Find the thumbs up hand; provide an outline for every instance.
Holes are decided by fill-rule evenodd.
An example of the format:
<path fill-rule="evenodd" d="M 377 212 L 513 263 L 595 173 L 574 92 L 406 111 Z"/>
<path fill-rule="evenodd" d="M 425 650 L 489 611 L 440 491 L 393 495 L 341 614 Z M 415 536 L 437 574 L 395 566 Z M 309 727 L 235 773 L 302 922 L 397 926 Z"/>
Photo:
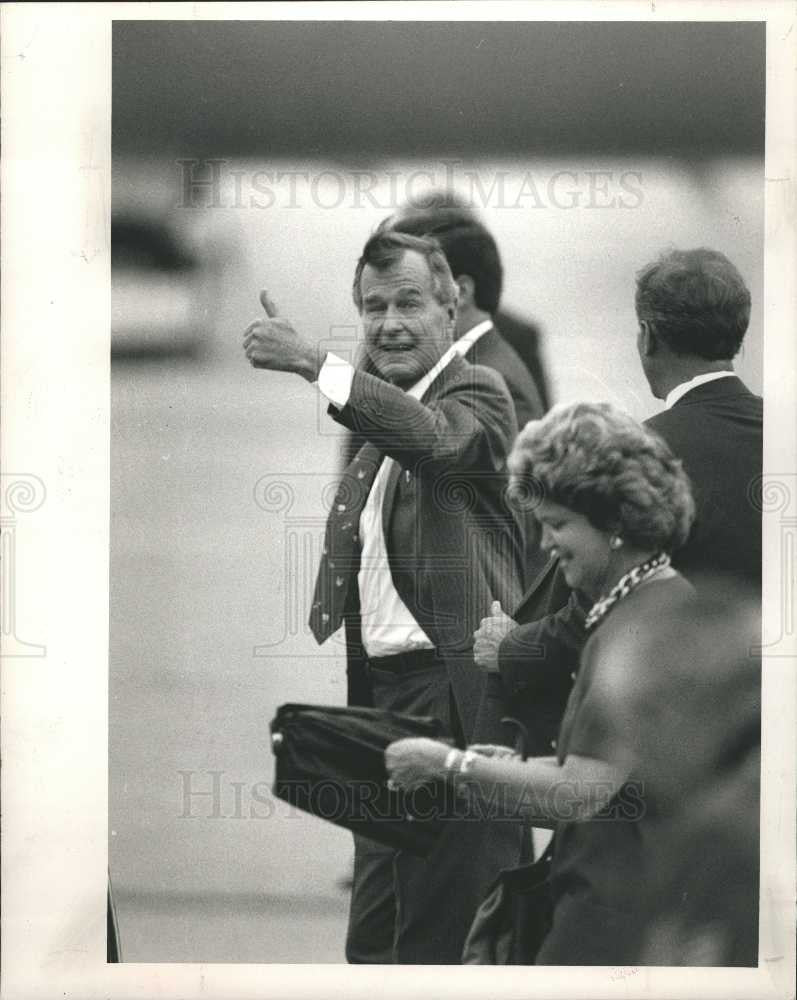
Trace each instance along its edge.
<path fill-rule="evenodd" d="M 490 616 L 482 618 L 479 629 L 474 633 L 474 657 L 476 664 L 488 672 L 499 672 L 498 653 L 501 643 L 508 633 L 517 627 L 517 623 L 502 610 L 500 602 L 495 599 L 491 605 Z"/>
<path fill-rule="evenodd" d="M 299 335 L 289 320 L 280 317 L 277 308 L 266 290 L 261 290 L 259 298 L 266 316 L 250 323 L 244 332 L 243 346 L 246 357 L 254 368 L 298 373 L 309 381 L 316 381 L 323 359 L 316 347 Z"/>
<path fill-rule="evenodd" d="M 259 300 L 268 318 L 278 318 L 279 314 L 277 309 L 266 290 L 262 289 L 259 294 Z"/>

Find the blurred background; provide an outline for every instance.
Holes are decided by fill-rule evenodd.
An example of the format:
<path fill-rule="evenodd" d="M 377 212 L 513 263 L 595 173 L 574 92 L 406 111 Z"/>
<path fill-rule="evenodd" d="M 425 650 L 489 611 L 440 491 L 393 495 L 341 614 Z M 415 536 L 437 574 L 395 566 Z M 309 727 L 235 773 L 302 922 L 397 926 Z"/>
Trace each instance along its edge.
<path fill-rule="evenodd" d="M 537 325 L 553 400 L 608 399 L 644 419 L 662 406 L 649 395 L 635 352 L 634 273 L 666 247 L 712 246 L 734 260 L 752 290 L 753 316 L 738 370 L 754 392 L 762 389 L 764 25 L 755 23 L 116 22 L 113 35 L 113 239 L 110 717 L 110 865 L 125 961 L 343 962 L 350 846 L 348 834 L 274 801 L 268 723 L 285 701 L 339 704 L 345 700 L 344 657 L 335 640 L 319 651 L 304 625 L 329 493 L 339 462 L 340 436 L 311 387 L 296 377 L 252 371 L 240 350 L 243 328 L 260 313 L 258 291 L 265 286 L 283 314 L 326 347 L 353 357 L 359 331 L 349 286 L 364 239 L 385 215 L 428 188 L 450 188 L 471 204 L 496 236 L 506 269 L 503 307 Z"/>

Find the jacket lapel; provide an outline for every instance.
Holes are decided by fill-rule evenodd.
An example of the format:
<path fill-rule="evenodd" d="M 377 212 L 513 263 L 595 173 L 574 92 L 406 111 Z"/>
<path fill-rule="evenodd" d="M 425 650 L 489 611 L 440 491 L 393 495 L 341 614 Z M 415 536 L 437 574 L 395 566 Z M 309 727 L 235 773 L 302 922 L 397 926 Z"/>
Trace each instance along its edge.
<path fill-rule="evenodd" d="M 388 552 L 390 551 L 388 544 L 389 532 L 389 527 L 394 505 L 396 490 L 400 475 L 402 470 L 398 463 L 394 460 L 387 458 L 386 460 L 391 462 L 390 470 L 388 474 L 382 506 L 382 520 L 383 534 Z"/>

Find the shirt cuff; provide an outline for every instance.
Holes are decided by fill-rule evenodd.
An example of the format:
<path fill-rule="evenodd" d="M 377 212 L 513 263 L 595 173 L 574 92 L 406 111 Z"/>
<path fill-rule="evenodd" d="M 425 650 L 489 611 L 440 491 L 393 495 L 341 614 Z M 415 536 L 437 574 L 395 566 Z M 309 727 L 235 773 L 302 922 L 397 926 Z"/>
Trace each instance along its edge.
<path fill-rule="evenodd" d="M 329 402 L 340 410 L 348 403 L 355 369 L 349 362 L 328 351 L 319 373 L 316 385 Z"/>

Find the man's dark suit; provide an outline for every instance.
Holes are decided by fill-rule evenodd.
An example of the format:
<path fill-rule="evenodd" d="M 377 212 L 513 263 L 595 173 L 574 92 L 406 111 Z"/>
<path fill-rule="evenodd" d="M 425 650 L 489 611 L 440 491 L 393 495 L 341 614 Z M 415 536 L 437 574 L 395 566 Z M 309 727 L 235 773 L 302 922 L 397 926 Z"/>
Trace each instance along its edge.
<path fill-rule="evenodd" d="M 529 371 L 516 351 L 494 325 L 483 334 L 465 353 L 464 358 L 472 364 L 486 366 L 498 372 L 505 380 L 514 404 L 518 430 L 522 430 L 528 421 L 539 419 L 546 413 L 541 393 Z M 522 581 L 525 586 L 533 580 L 545 564 L 545 558 L 539 546 L 539 528 L 532 510 L 522 518 L 525 543 L 525 558 Z"/>
<path fill-rule="evenodd" d="M 393 460 L 383 503 L 383 523 L 393 585 L 414 618 L 433 643 L 441 667 L 434 678 L 400 674 L 387 685 L 379 659 L 369 662 L 362 648 L 356 579 L 349 586 L 346 618 L 348 689 L 350 703 L 402 710 L 422 709 L 450 724 L 452 736 L 468 742 L 495 739 L 495 728 L 483 712 L 484 679 L 472 659 L 472 634 L 494 599 L 513 607 L 520 594 L 522 555 L 519 530 L 505 501 L 506 459 L 516 428 L 510 396 L 496 373 L 454 357 L 419 401 L 365 371 L 355 371 L 347 406 L 330 414 Z M 355 868 L 347 957 L 354 962 L 458 963 L 464 938 L 477 907 L 500 867 L 517 862 L 521 832 L 509 823 L 449 823 L 434 854 L 426 862 L 356 837 Z M 394 870 L 400 906 L 394 894 Z"/>
<path fill-rule="evenodd" d="M 762 470 L 763 401 L 734 376 L 721 378 L 691 389 L 670 408 L 647 420 L 644 424 L 662 436 L 677 457 L 681 458 L 692 483 L 698 513 L 687 544 L 673 555 L 673 565 L 686 576 L 727 573 L 759 589 L 761 577 L 761 508 L 753 501 L 756 482 Z"/>
<path fill-rule="evenodd" d="M 492 368 L 502 376 L 509 390 L 514 405 L 517 428 L 521 429 L 529 420 L 541 418 L 545 411 L 541 393 L 523 360 L 497 329 L 493 327 L 487 331 L 469 348 L 463 357 L 471 364 Z M 355 431 L 347 440 L 344 447 L 344 461 L 347 466 L 364 442 L 363 435 Z M 374 374 L 366 359 L 361 370 Z"/>
<path fill-rule="evenodd" d="M 495 326 L 485 332 L 469 349 L 463 357 L 472 364 L 489 367 L 501 374 L 507 385 L 514 404 L 518 430 L 522 429 L 528 421 L 542 417 L 545 411 L 540 392 L 528 369 L 514 348 L 510 345 L 501 332 Z"/>
<path fill-rule="evenodd" d="M 544 411 L 548 410 L 552 404 L 552 397 L 541 345 L 542 338 L 539 327 L 532 321 L 501 308 L 495 315 L 496 323 L 504 340 L 514 349 L 529 372 L 538 392 Z"/>
<path fill-rule="evenodd" d="M 509 390 L 514 406 L 517 428 L 522 429 L 529 420 L 538 419 L 544 415 L 545 410 L 540 393 L 529 371 L 517 353 L 494 326 L 483 334 L 464 354 L 464 359 L 471 364 L 491 368 L 502 376 Z M 545 562 L 539 547 L 539 530 L 532 511 L 522 521 L 526 553 L 522 568 L 521 585 L 527 585 L 542 568 Z M 346 465 L 350 463 L 365 440 L 364 434 L 356 432 L 348 437 L 344 450 Z M 367 363 L 362 366 L 363 371 L 372 372 Z"/>
<path fill-rule="evenodd" d="M 696 506 L 696 518 L 688 542 L 673 555 L 673 565 L 692 581 L 729 575 L 760 594 L 761 575 L 761 512 L 753 498 L 754 486 L 762 468 L 763 404 L 736 376 L 718 379 L 691 389 L 669 409 L 644 422 L 661 436 L 681 461 L 692 483 Z M 550 753 L 584 642 L 583 619 L 585 610 L 568 588 L 553 560 L 524 596 L 513 616 L 522 626 L 506 636 L 499 649 L 500 686 L 494 678 L 488 683 L 492 701 L 502 696 L 508 713 L 526 717 L 532 732 L 533 753 Z"/>

